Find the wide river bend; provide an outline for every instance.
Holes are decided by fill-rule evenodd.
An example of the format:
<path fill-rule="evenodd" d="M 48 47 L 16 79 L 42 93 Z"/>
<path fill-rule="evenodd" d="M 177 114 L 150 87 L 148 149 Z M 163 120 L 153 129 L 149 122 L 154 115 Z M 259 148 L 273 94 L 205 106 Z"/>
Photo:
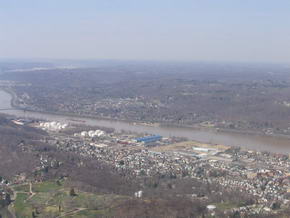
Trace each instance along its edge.
<path fill-rule="evenodd" d="M 118 131 L 122 130 L 154 134 L 158 134 L 167 137 L 172 136 L 183 137 L 187 137 L 188 139 L 206 143 L 221 144 L 225 145 L 238 146 L 248 149 L 281 153 L 290 153 L 290 139 L 285 137 L 278 137 L 262 135 L 257 135 L 238 133 L 222 132 L 218 132 L 214 130 L 203 130 L 190 128 L 172 127 L 148 126 L 121 121 L 114 121 L 97 119 L 87 118 L 77 118 L 73 116 L 62 115 L 58 115 L 42 112 L 31 112 L 15 109 L 11 109 L 11 104 L 12 96 L 8 93 L 0 89 L 0 112 L 3 113 L 20 117 L 25 117 L 70 123 L 74 123 L 71 119 L 79 119 L 84 120 L 87 125 L 109 127 L 114 128 Z"/>

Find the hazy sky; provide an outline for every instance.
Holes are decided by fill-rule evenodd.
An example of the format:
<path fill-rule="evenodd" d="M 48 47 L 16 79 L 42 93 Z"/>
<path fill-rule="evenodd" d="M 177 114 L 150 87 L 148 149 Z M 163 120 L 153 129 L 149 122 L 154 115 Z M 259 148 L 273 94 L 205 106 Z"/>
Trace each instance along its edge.
<path fill-rule="evenodd" d="M 290 62 L 290 0 L 0 0 L 0 57 L 17 58 L 65 58 L 122 59 L 173 60 L 203 60 L 258 61 Z"/>

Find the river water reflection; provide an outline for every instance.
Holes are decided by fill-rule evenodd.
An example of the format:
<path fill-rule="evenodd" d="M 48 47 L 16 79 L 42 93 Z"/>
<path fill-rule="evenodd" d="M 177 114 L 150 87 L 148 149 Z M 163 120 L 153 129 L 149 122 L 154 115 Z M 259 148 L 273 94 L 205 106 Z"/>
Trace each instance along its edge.
<path fill-rule="evenodd" d="M 245 147 L 250 149 L 268 151 L 273 152 L 286 153 L 290 153 L 290 139 L 282 137 L 278 137 L 255 135 L 249 135 L 238 133 L 229 133 L 219 132 L 208 130 L 200 130 L 188 128 L 170 127 L 164 127 L 136 125 L 127 122 L 117 121 L 113 121 L 96 119 L 86 118 L 80 118 L 85 121 L 87 125 L 91 125 L 109 127 L 114 128 L 119 131 L 120 130 L 132 131 L 137 132 L 144 132 L 152 134 L 159 134 L 165 137 L 171 136 L 186 137 L 190 139 L 206 143 L 221 144 L 228 145 Z M 70 122 L 72 123 L 71 119 L 79 119 L 72 116 L 57 115 L 53 115 L 48 113 L 30 112 L 25 112 L 21 110 L 7 108 L 11 108 L 11 95 L 4 91 L 0 90 L 0 109 L 7 109 L 0 112 L 12 115 L 23 117 L 23 116 L 33 118 L 66 122 Z"/>

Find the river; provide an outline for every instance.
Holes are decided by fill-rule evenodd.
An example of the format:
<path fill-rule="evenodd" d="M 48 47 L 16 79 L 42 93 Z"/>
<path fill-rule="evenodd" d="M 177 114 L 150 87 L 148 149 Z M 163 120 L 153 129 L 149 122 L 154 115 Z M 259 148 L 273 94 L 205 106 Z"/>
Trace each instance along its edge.
<path fill-rule="evenodd" d="M 218 132 L 214 130 L 202 130 L 189 128 L 173 127 L 146 126 L 137 124 L 137 125 L 128 122 L 120 121 L 114 121 L 97 119 L 87 118 L 80 118 L 85 121 L 87 125 L 108 127 L 116 129 L 118 131 L 122 130 L 138 132 L 139 133 L 159 134 L 165 137 L 174 136 L 181 137 L 185 137 L 191 140 L 207 143 L 220 144 L 234 146 L 238 146 L 249 149 L 282 153 L 290 153 L 290 139 L 283 137 L 278 137 L 262 135 L 252 135 L 240 133 Z M 21 117 L 41 119 L 72 123 L 71 119 L 79 119 L 72 116 L 62 115 L 54 115 L 43 112 L 31 112 L 15 109 L 8 109 L 11 108 L 11 102 L 12 98 L 10 94 L 4 91 L 0 90 L 0 109 L 7 109 L 0 111 L 2 113 Z"/>

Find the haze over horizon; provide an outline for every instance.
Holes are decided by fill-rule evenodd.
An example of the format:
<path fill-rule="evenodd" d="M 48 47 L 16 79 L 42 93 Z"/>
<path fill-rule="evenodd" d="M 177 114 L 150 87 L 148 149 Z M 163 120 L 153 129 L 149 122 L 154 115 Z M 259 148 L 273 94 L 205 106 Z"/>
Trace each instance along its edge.
<path fill-rule="evenodd" d="M 290 13 L 290 2 L 285 0 L 276 2 L 269 0 L 259 0 L 255 1 L 245 0 L 234 1 L 224 0 L 214 2 L 209 0 L 197 1 L 184 0 L 180 1 L 168 0 L 148 0 L 143 2 L 130 0 L 95 1 L 57 0 L 44 1 L 28 0 L 24 1 L 14 0 L 0 0 L 0 58 L 41 58 L 64 59 L 97 59 L 142 60 L 211 61 L 277 62 L 290 62 Z"/>

